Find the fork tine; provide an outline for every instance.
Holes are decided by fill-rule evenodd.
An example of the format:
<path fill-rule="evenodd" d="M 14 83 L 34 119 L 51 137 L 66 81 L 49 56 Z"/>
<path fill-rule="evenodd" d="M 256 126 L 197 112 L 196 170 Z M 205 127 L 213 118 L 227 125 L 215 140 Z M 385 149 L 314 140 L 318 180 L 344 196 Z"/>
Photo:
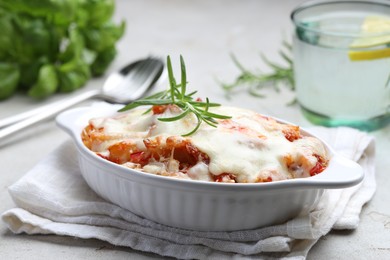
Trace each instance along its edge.
<path fill-rule="evenodd" d="M 159 79 L 163 71 L 164 63 L 161 59 L 152 57 L 145 58 L 147 59 L 136 61 L 134 66 L 128 66 L 123 69 L 119 76 L 119 79 L 122 78 L 118 84 L 109 84 L 107 81 L 107 87 L 103 87 L 108 95 L 105 95 L 105 100 L 111 101 L 117 103 L 128 103 L 133 101 L 142 97 L 153 87 L 155 82 Z M 123 74 L 121 73 L 128 71 L 128 74 Z M 109 85 L 113 85 L 110 89 Z"/>
<path fill-rule="evenodd" d="M 140 98 L 148 92 L 148 88 L 152 88 L 151 87 L 156 80 L 161 76 L 163 69 L 164 65 L 162 61 L 160 59 L 148 58 L 145 63 L 140 66 L 137 74 L 134 78 L 135 84 L 139 84 L 141 85 L 135 93 L 133 93 L 135 98 L 136 99 Z"/>

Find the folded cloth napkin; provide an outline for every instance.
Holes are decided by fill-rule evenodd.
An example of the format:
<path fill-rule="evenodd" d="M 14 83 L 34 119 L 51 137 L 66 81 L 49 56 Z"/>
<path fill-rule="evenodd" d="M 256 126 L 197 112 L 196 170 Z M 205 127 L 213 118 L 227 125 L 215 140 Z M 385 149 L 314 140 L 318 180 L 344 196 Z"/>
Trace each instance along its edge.
<path fill-rule="evenodd" d="M 365 133 L 347 128 L 337 128 L 331 129 L 316 127 L 310 130 L 324 139 L 341 154 L 359 163 L 364 169 L 365 177 L 363 182 L 351 188 L 332 190 L 327 190 L 316 208 L 309 215 L 297 217 L 283 224 L 251 230 L 228 232 L 200 232 L 171 228 L 142 218 L 102 199 L 91 190 L 83 179 L 79 171 L 75 148 L 69 140 L 46 157 L 16 183 L 9 187 L 9 192 L 18 207 L 7 211 L 2 215 L 2 219 L 13 233 L 66 235 L 81 238 L 94 238 L 106 241 L 114 245 L 129 247 L 136 250 L 151 252 L 164 256 L 168 256 L 184 259 L 219 259 L 224 258 L 277 259 L 304 259 L 310 249 L 320 237 L 325 235 L 332 229 L 356 229 L 359 223 L 359 215 L 364 204 L 370 200 L 374 193 L 376 186 L 374 172 L 375 147 L 373 138 Z"/>

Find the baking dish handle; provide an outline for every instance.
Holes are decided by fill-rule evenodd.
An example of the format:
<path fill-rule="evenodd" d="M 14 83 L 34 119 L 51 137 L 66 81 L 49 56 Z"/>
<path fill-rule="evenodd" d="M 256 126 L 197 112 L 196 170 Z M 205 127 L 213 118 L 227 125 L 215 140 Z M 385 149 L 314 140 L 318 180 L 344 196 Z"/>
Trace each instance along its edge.
<path fill-rule="evenodd" d="M 112 115 L 118 111 L 122 106 L 109 104 L 104 102 L 99 102 L 87 107 L 80 107 L 71 109 L 61 113 L 61 114 L 56 117 L 56 122 L 58 126 L 72 136 L 77 140 L 83 128 L 88 125 L 89 119 L 97 117 L 103 117 L 107 116 Z"/>
<path fill-rule="evenodd" d="M 331 160 L 326 170 L 327 173 L 324 172 L 310 178 L 314 181 L 318 182 L 318 187 L 323 188 L 332 188 L 336 189 L 339 188 L 343 188 L 353 186 L 359 184 L 364 178 L 364 173 L 363 169 L 359 164 L 336 153 Z"/>
<path fill-rule="evenodd" d="M 86 107 L 79 107 L 81 108 L 76 108 L 68 110 L 64 112 L 63 112 L 56 117 L 56 122 L 58 126 L 71 136 L 74 137 L 82 132 L 81 131 L 83 124 L 84 126 L 89 122 L 81 119 L 80 115 L 86 114 L 84 113 L 90 109 Z"/>

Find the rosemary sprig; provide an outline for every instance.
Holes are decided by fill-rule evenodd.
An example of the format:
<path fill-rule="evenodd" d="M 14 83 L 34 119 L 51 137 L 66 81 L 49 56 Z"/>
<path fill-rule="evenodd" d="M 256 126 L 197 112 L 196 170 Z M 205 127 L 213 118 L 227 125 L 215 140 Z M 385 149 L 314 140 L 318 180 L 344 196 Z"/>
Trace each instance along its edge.
<path fill-rule="evenodd" d="M 220 83 L 222 87 L 228 94 L 238 87 L 241 86 L 246 86 L 248 93 L 254 96 L 259 97 L 265 97 L 261 92 L 261 90 L 268 86 L 268 87 L 272 87 L 277 91 L 279 91 L 278 84 L 282 82 L 286 84 L 291 90 L 295 90 L 295 87 L 293 71 L 293 62 L 289 55 L 280 49 L 279 54 L 287 64 L 286 68 L 270 61 L 262 54 L 261 55 L 262 60 L 274 71 L 268 73 L 254 72 L 250 71 L 243 66 L 232 53 L 231 57 L 234 63 L 241 72 L 241 74 L 237 77 L 233 83 Z M 284 40 L 283 45 L 290 53 L 292 50 L 292 46 Z"/>
<path fill-rule="evenodd" d="M 137 107 L 147 105 L 168 105 L 173 104 L 180 108 L 182 111 L 179 115 L 166 118 L 159 118 L 157 119 L 163 122 L 170 122 L 179 120 L 191 113 L 195 115 L 197 119 L 197 125 L 190 131 L 182 136 L 187 136 L 191 135 L 197 131 L 203 122 L 215 128 L 219 122 L 215 119 L 227 119 L 231 118 L 230 116 L 222 115 L 210 112 L 208 108 L 220 106 L 218 103 L 211 103 L 207 97 L 206 102 L 194 100 L 193 96 L 198 92 L 196 90 L 187 94 L 187 80 L 185 64 L 182 56 L 180 56 L 181 78 L 180 84 L 178 85 L 174 76 L 170 56 L 167 56 L 167 65 L 169 84 L 169 89 L 157 93 L 145 98 L 133 102 L 120 109 L 120 112 L 136 108 Z M 146 113 L 150 112 L 150 108 Z"/>

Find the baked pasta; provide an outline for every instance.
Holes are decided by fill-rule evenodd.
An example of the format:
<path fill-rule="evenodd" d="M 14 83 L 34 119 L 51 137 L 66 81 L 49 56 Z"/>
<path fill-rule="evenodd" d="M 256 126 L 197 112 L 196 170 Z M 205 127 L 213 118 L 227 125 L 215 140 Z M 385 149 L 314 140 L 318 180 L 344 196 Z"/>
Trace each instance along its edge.
<path fill-rule="evenodd" d="M 91 119 L 82 132 L 82 139 L 85 146 L 102 158 L 129 168 L 152 174 L 203 181 L 235 183 L 250 183 L 267 182 L 298 178 L 308 177 L 321 173 L 327 166 L 329 160 L 326 149 L 320 140 L 316 138 L 302 135 L 298 126 L 280 123 L 273 119 L 254 112 L 242 109 L 224 106 L 213 108 L 212 112 L 228 114 L 231 119 L 219 119 L 216 127 L 204 124 L 191 136 L 182 136 L 193 128 L 197 121 L 193 114 L 189 114 L 180 120 L 169 122 L 161 122 L 158 118 L 168 118 L 180 114 L 181 109 L 174 105 L 163 106 L 154 106 L 148 114 L 143 109 L 131 110 L 108 117 Z"/>

